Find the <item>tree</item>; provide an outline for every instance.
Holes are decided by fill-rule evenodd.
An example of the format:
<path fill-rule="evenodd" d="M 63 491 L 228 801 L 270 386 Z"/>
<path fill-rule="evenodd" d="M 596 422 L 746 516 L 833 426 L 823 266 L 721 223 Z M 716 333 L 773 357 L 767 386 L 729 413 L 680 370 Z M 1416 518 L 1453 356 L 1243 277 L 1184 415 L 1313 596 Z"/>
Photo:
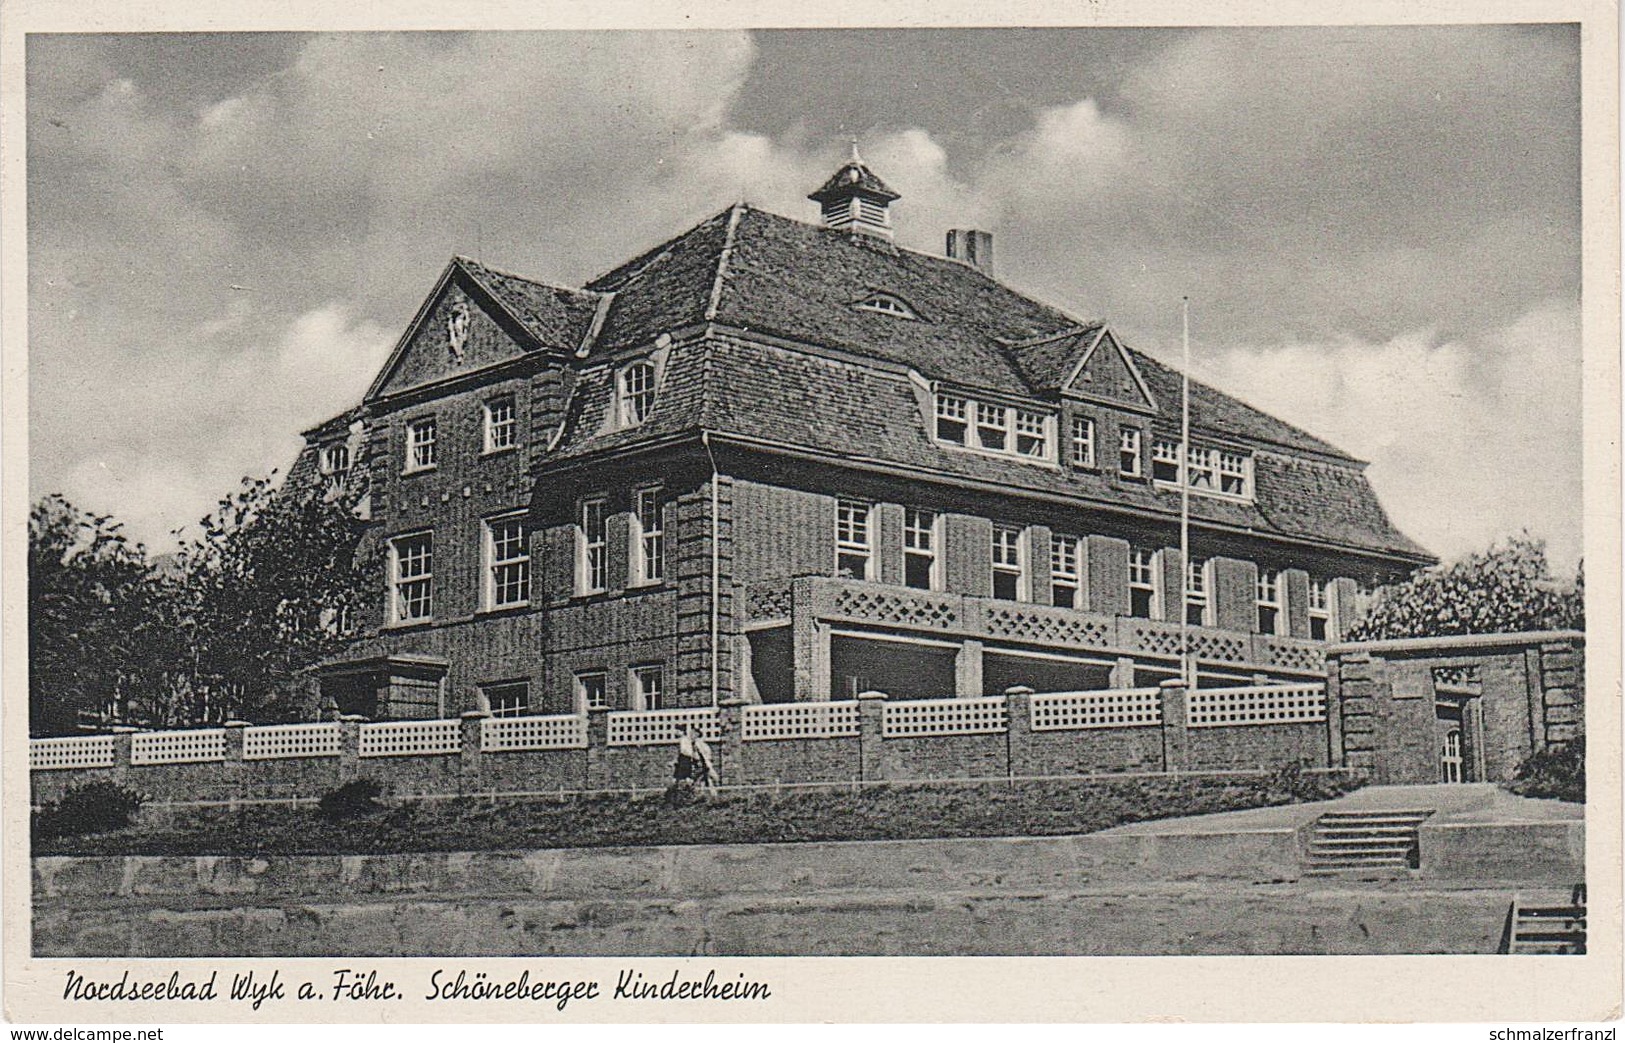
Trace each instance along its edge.
<path fill-rule="evenodd" d="M 1519 632 L 1584 628 L 1583 575 L 1570 587 L 1552 578 L 1543 543 L 1524 534 L 1449 564 L 1419 571 L 1407 582 L 1379 589 L 1370 612 L 1350 630 L 1349 639 L 1356 640 Z"/>
<path fill-rule="evenodd" d="M 129 540 L 110 517 L 81 510 L 59 495 L 51 495 L 32 505 L 28 531 L 28 601 L 30 728 L 32 734 L 61 734 L 76 731 L 82 716 L 126 715 L 130 696 L 154 681 L 154 646 L 164 642 L 158 626 L 161 598 L 144 547 Z"/>
<path fill-rule="evenodd" d="M 184 683 L 173 687 L 166 716 L 196 722 L 242 717 L 266 721 L 297 718 L 300 708 L 297 684 L 307 670 L 345 645 L 350 627 L 377 578 L 371 555 L 363 550 L 367 524 L 356 515 L 354 494 L 331 499 L 314 488 L 275 487 L 273 477 L 244 479 L 239 489 L 201 522 L 202 533 L 181 548 L 172 594 L 177 624 L 192 659 L 184 671 Z"/>

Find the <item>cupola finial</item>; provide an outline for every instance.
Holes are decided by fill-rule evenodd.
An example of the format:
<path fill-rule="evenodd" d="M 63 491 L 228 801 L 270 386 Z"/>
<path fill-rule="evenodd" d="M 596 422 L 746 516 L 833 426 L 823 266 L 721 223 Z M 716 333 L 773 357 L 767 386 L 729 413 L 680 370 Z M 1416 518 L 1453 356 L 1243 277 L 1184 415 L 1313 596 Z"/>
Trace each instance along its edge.
<path fill-rule="evenodd" d="M 888 207 L 901 197 L 874 174 L 860 156 L 856 137 L 851 140 L 851 158 L 818 190 L 810 194 L 808 198 L 821 204 L 823 224 L 828 228 L 889 240 L 893 237 Z"/>

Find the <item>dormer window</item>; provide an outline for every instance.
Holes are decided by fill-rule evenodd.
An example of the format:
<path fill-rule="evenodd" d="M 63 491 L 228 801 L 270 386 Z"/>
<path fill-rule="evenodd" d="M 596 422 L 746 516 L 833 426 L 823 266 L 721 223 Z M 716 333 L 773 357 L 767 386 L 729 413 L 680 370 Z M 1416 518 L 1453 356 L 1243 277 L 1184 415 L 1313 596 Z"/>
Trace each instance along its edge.
<path fill-rule="evenodd" d="M 340 495 L 344 490 L 351 460 L 349 446 L 344 443 L 337 443 L 321 448 L 319 470 L 326 480 L 326 492 L 330 495 Z"/>
<path fill-rule="evenodd" d="M 872 295 L 857 302 L 852 306 L 858 309 L 889 315 L 911 320 L 918 319 L 918 315 L 913 308 L 900 298 L 892 294 L 880 292 Z"/>
<path fill-rule="evenodd" d="M 1251 455 L 1241 451 L 1192 446 L 1185 455 L 1185 473 L 1191 491 L 1199 494 L 1251 499 L 1253 492 Z M 1174 439 L 1159 438 L 1153 444 L 1153 480 L 1160 484 L 1178 487 L 1180 483 L 1180 444 Z"/>
<path fill-rule="evenodd" d="M 638 426 L 647 418 L 652 409 L 655 397 L 656 373 L 654 363 L 646 361 L 638 361 L 621 370 L 617 377 L 619 413 L 620 424 L 624 427 Z"/>
<path fill-rule="evenodd" d="M 1018 457 L 1037 462 L 1054 463 L 1055 418 L 1044 412 L 974 399 L 961 395 L 938 392 L 934 400 L 934 433 L 937 441 L 986 453 Z"/>

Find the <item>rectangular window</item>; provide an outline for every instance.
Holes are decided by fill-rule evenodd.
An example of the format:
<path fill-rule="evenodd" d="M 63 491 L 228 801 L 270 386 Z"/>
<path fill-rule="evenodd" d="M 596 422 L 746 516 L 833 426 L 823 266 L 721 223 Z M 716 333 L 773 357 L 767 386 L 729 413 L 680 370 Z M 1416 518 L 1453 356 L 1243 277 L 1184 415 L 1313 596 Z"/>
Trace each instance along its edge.
<path fill-rule="evenodd" d="M 582 501 L 578 537 L 579 556 L 578 561 L 578 593 L 587 594 L 602 592 L 607 589 L 607 501 L 601 498 Z"/>
<path fill-rule="evenodd" d="M 486 603 L 488 608 L 514 607 L 528 603 L 530 592 L 530 558 L 525 524 L 521 516 L 488 520 L 485 525 L 485 545 L 483 550 L 487 574 Z"/>
<path fill-rule="evenodd" d="M 575 702 L 578 712 L 596 709 L 604 709 L 609 706 L 607 692 L 607 674 L 603 671 L 586 671 L 575 674 Z"/>
<path fill-rule="evenodd" d="M 1152 450 L 1152 479 L 1157 482 L 1178 484 L 1179 476 L 1179 444 L 1175 441 L 1161 438 L 1154 440 Z"/>
<path fill-rule="evenodd" d="M 1120 430 L 1120 457 L 1119 470 L 1121 475 L 1131 477 L 1139 477 L 1142 473 L 1141 442 L 1141 433 L 1139 429 L 1131 427 L 1125 427 Z"/>
<path fill-rule="evenodd" d="M 390 544 L 391 586 L 393 603 L 391 617 L 394 622 L 402 623 L 432 619 L 432 593 L 433 545 L 431 532 L 395 538 Z"/>
<path fill-rule="evenodd" d="M 927 590 L 941 589 L 938 567 L 938 515 L 931 511 L 907 507 L 905 511 L 903 536 L 904 552 L 904 581 L 906 586 Z"/>
<path fill-rule="evenodd" d="M 993 598 L 1007 600 L 1026 600 L 1026 576 L 1023 529 L 1007 526 L 995 526 L 992 535 L 992 564 Z"/>
<path fill-rule="evenodd" d="M 644 710 L 657 710 L 662 708 L 663 684 L 663 673 L 661 665 L 653 664 L 633 667 L 630 672 L 633 709 Z"/>
<path fill-rule="evenodd" d="M 843 499 L 837 502 L 836 527 L 836 571 L 838 576 L 867 581 L 872 578 L 873 545 L 871 535 L 872 504 Z"/>
<path fill-rule="evenodd" d="M 665 556 L 662 489 L 659 485 L 640 489 L 636 493 L 636 503 L 634 541 L 634 559 L 637 563 L 639 583 L 646 584 L 658 583 L 663 579 Z"/>
<path fill-rule="evenodd" d="M 522 681 L 484 685 L 481 689 L 493 717 L 515 717 L 524 716 L 529 712 L 528 683 Z"/>
<path fill-rule="evenodd" d="M 517 446 L 518 425 L 514 397 L 503 396 L 486 402 L 484 408 L 484 452 L 489 453 L 510 449 Z"/>
<path fill-rule="evenodd" d="M 978 402 L 976 404 L 978 445 L 985 450 L 1005 451 L 1009 445 L 1009 411 L 1006 407 Z"/>
<path fill-rule="evenodd" d="M 936 397 L 935 405 L 937 439 L 961 445 L 966 444 L 968 435 L 968 408 L 966 399 L 939 393 Z"/>
<path fill-rule="evenodd" d="M 1080 608 L 1079 598 L 1081 589 L 1081 540 L 1076 536 L 1053 535 L 1051 546 L 1052 603 L 1060 607 Z"/>
<path fill-rule="evenodd" d="M 1214 488 L 1214 461 L 1216 454 L 1213 450 L 1191 447 L 1187 453 L 1190 485 L 1193 490 L 1211 492 Z"/>
<path fill-rule="evenodd" d="M 1329 580 L 1323 583 L 1311 581 L 1308 588 L 1308 616 L 1311 639 L 1324 641 L 1330 639 L 1332 632 L 1331 618 L 1332 614 L 1331 607 L 1335 599 L 1333 581 Z"/>
<path fill-rule="evenodd" d="M 1200 626 L 1207 625 L 1209 602 L 1206 561 L 1194 558 L 1186 564 L 1185 588 L 1186 592 L 1186 620 L 1188 624 Z"/>
<path fill-rule="evenodd" d="M 1219 491 L 1226 494 L 1242 497 L 1251 497 L 1252 475 L 1252 458 L 1246 454 L 1221 449 L 1217 455 L 1219 482 Z"/>
<path fill-rule="evenodd" d="M 437 461 L 436 445 L 437 437 L 437 426 L 435 418 L 424 418 L 410 423 L 408 429 L 408 453 L 406 470 L 415 471 L 433 468 Z"/>
<path fill-rule="evenodd" d="M 1081 468 L 1092 468 L 1096 465 L 1095 442 L 1095 425 L 1093 419 L 1076 415 L 1072 422 L 1072 437 L 1071 458 L 1073 466 Z"/>
<path fill-rule="evenodd" d="M 1043 414 L 1020 410 L 1015 410 L 1016 451 L 1019 455 L 1039 459 L 1046 459 L 1050 456 L 1047 418 Z"/>
<path fill-rule="evenodd" d="M 1272 635 L 1280 633 L 1284 622 L 1283 589 L 1279 572 L 1260 569 L 1257 582 L 1257 596 L 1258 632 Z"/>
<path fill-rule="evenodd" d="M 322 447 L 320 458 L 320 472 L 326 478 L 325 486 L 327 493 L 333 495 L 341 494 L 345 489 L 351 460 L 349 447 L 344 442 Z"/>
<path fill-rule="evenodd" d="M 1158 562 L 1155 552 L 1132 547 L 1129 554 L 1128 569 L 1129 607 L 1131 616 L 1148 619 L 1156 617 L 1157 597 Z"/>

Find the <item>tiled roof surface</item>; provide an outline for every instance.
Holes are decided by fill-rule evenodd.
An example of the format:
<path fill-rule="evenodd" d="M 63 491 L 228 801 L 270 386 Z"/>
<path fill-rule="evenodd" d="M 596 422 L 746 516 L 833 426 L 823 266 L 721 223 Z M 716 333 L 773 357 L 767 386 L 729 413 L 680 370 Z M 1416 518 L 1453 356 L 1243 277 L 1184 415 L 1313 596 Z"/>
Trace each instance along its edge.
<path fill-rule="evenodd" d="M 458 257 L 456 262 L 523 324 L 526 330 L 547 346 L 573 352 L 586 334 L 598 305 L 600 295 L 592 292 L 552 286 L 502 272 L 467 258 Z"/>
<path fill-rule="evenodd" d="M 1007 349 L 1014 358 L 1019 370 L 1034 390 L 1055 391 L 1062 387 L 1081 354 L 1095 338 L 1104 324 L 1096 322 L 1079 327 L 1076 331 L 1026 342 L 1016 342 Z"/>

